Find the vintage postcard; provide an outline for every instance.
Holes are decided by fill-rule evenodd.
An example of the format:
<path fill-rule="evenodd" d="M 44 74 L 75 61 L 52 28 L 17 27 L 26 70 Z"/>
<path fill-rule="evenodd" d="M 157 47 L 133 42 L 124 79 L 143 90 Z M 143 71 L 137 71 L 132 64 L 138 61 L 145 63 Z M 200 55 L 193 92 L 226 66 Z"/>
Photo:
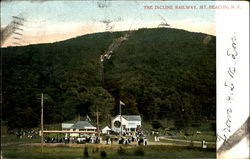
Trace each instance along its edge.
<path fill-rule="evenodd" d="M 32 0 L 6 0 L 1 2 L 1 159 L 78 159 L 82 158 L 97 159 L 129 159 L 202 158 L 237 159 L 249 158 L 249 132 L 250 128 L 249 107 L 249 1 L 199 1 L 133 0 L 129 1 L 113 0 L 83 1 L 77 0 L 50 0 L 46 1 Z"/>

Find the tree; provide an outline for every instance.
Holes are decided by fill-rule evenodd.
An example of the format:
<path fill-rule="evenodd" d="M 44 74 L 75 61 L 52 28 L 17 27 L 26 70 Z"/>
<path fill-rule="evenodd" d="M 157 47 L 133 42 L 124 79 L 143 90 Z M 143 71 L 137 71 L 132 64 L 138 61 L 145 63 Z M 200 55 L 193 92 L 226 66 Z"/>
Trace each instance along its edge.
<path fill-rule="evenodd" d="M 93 112 L 101 112 L 102 118 L 100 119 L 107 120 L 108 115 L 109 115 L 111 110 L 114 108 L 115 102 L 115 101 L 111 94 L 109 94 L 109 92 L 101 87 L 99 87 L 89 88 L 88 92 L 90 95 L 91 99 L 90 99 L 92 104 L 90 108 L 90 111 Z"/>
<path fill-rule="evenodd" d="M 154 120 L 152 123 L 152 127 L 155 129 L 158 129 L 164 127 L 162 125 L 158 120 Z"/>

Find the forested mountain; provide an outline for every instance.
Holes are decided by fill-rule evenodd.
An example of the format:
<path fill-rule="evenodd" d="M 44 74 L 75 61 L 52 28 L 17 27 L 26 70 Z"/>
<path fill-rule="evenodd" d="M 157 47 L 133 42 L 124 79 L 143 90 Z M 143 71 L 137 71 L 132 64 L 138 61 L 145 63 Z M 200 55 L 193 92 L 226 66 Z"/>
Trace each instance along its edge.
<path fill-rule="evenodd" d="M 109 120 L 111 116 L 117 115 L 119 102 L 121 100 L 127 105 L 122 108 L 124 114 L 141 114 L 144 120 L 153 120 L 166 118 L 190 123 L 204 119 L 215 119 L 216 103 L 216 41 L 215 37 L 200 33 L 195 33 L 177 29 L 165 28 L 158 28 L 156 29 L 140 29 L 131 33 L 130 37 L 121 44 L 117 49 L 113 50 L 111 58 L 104 61 L 104 66 L 103 83 L 101 82 L 100 57 L 109 47 L 115 39 L 123 36 L 128 32 L 110 32 L 98 33 L 86 35 L 60 42 L 49 44 L 43 44 L 18 47 L 1 48 L 3 67 L 3 103 L 2 107 L 3 115 L 3 119 L 10 128 L 21 128 L 38 126 L 40 121 L 40 96 L 42 92 L 45 94 L 44 107 L 46 123 L 57 123 L 72 119 L 79 114 L 83 116 L 87 114 L 93 117 L 93 112 L 98 111 L 102 112 L 101 120 Z"/>

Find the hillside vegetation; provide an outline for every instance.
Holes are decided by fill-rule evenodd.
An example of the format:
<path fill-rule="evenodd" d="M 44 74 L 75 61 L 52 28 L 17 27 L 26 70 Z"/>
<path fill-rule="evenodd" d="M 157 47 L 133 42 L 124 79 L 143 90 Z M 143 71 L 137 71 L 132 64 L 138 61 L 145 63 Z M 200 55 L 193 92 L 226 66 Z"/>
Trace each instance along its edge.
<path fill-rule="evenodd" d="M 114 40 L 124 35 L 127 32 L 110 32 L 90 34 L 60 42 L 49 44 L 43 44 L 18 47 L 1 48 L 3 66 L 3 103 L 2 107 L 3 115 L 3 121 L 11 128 L 26 128 L 38 126 L 40 121 L 40 98 L 42 91 L 45 97 L 44 104 L 45 123 L 57 123 L 72 119 L 79 114 L 82 116 L 88 115 L 93 117 L 95 111 L 101 111 L 100 119 L 109 123 L 110 118 L 118 113 L 118 107 L 120 99 L 127 105 L 122 107 L 123 114 L 140 114 L 146 120 L 170 119 L 176 121 L 176 126 L 187 126 L 190 124 L 209 119 L 215 120 L 216 100 L 216 41 L 215 37 L 204 34 L 169 28 L 159 28 L 157 29 L 141 29 L 132 32 L 131 36 L 112 52 L 112 57 L 108 60 L 104 60 L 104 81 L 101 85 L 100 78 L 100 55 L 106 51 Z"/>

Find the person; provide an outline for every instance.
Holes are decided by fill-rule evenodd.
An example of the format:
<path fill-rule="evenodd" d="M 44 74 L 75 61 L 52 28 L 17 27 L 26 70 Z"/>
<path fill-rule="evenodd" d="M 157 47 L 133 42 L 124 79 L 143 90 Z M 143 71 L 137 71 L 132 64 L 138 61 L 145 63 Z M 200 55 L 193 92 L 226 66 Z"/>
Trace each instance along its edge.
<path fill-rule="evenodd" d="M 124 144 L 128 144 L 128 140 L 126 139 L 125 138 Z"/>
<path fill-rule="evenodd" d="M 96 137 L 96 142 L 94 143 L 99 143 L 99 137 Z"/>
<path fill-rule="evenodd" d="M 106 140 L 106 144 L 108 144 L 109 138 L 107 136 Z"/>
<path fill-rule="evenodd" d="M 202 148 L 207 148 L 207 146 L 205 140 L 203 138 L 202 143 Z"/>
<path fill-rule="evenodd" d="M 140 138 L 138 140 L 138 145 L 139 145 L 143 144 L 143 140 L 144 139 Z"/>
<path fill-rule="evenodd" d="M 146 136 L 144 140 L 145 146 L 147 146 L 147 140 Z"/>
<path fill-rule="evenodd" d="M 155 141 L 158 141 L 157 136 L 155 136 Z"/>
<path fill-rule="evenodd" d="M 124 139 L 125 138 L 121 137 L 120 142 L 120 144 L 124 144 Z"/>
<path fill-rule="evenodd" d="M 113 138 L 111 138 L 111 144 L 113 144 Z"/>

